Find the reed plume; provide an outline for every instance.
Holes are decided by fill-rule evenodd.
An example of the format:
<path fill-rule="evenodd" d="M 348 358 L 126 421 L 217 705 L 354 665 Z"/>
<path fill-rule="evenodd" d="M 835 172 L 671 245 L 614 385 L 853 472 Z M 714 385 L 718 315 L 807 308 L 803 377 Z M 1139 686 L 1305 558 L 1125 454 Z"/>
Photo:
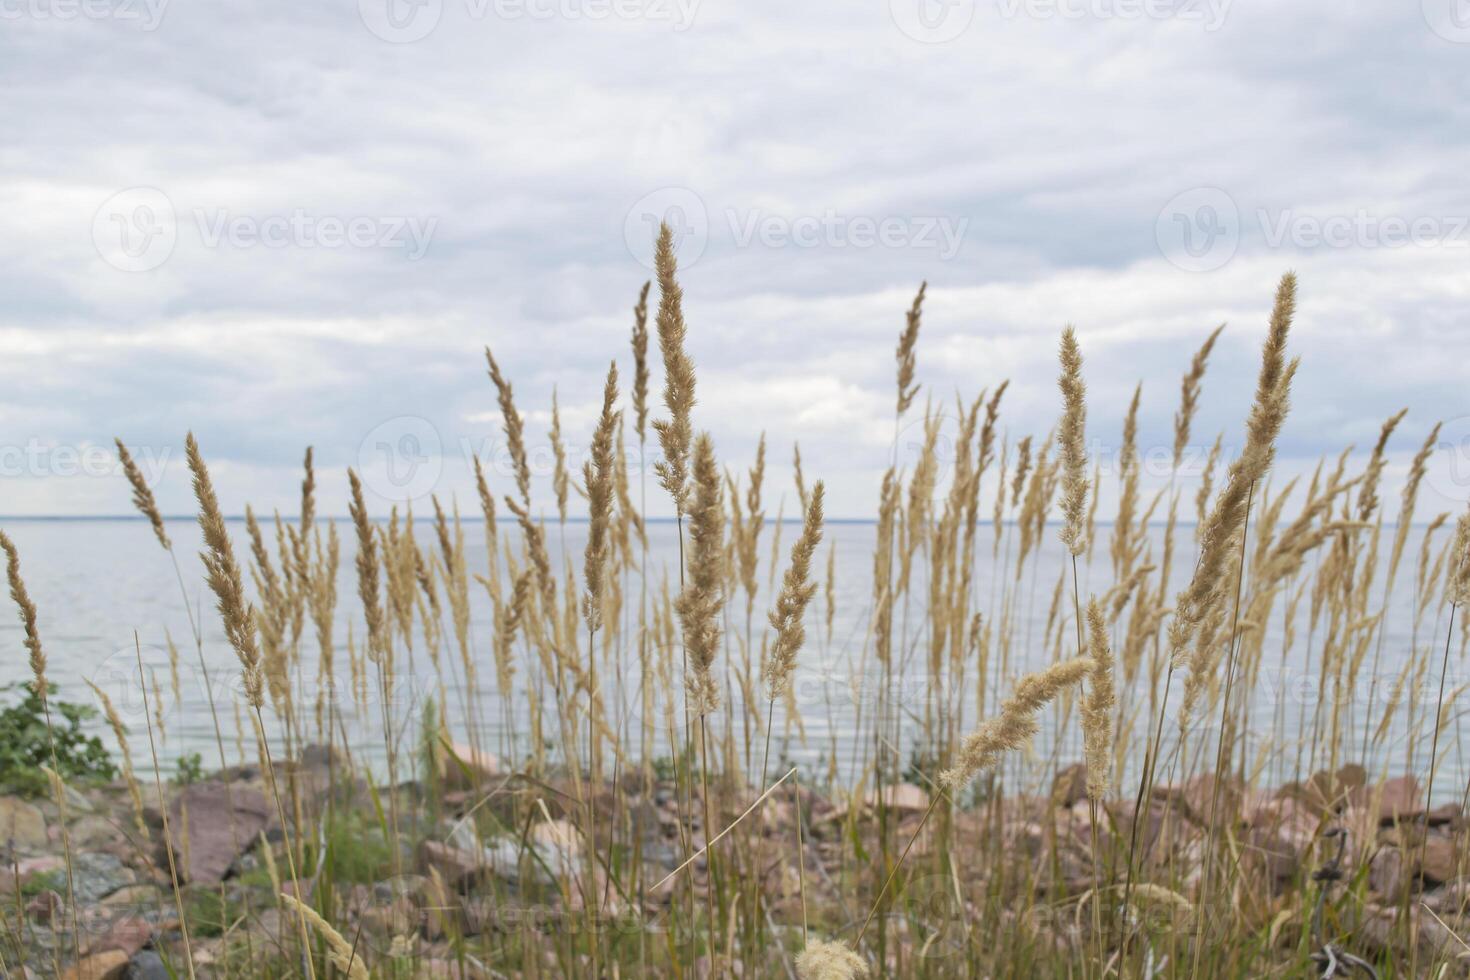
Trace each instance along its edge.
<path fill-rule="evenodd" d="M 312 447 L 306 447 L 303 463 L 304 475 L 301 487 L 301 512 L 299 532 L 296 537 L 294 553 L 297 578 L 300 586 L 299 594 L 304 598 L 309 594 L 313 580 L 313 576 L 310 558 L 310 548 L 315 518 L 315 477 Z"/>
<path fill-rule="evenodd" d="M 688 582 L 676 603 L 691 670 L 686 682 L 689 690 L 691 709 L 701 717 L 718 708 L 720 701 L 719 689 L 711 671 L 720 641 L 720 612 L 723 602 L 724 565 L 722 483 L 711 440 L 707 434 L 702 433 L 695 439 L 693 457 L 693 506 L 690 512 L 690 549 Z"/>
<path fill-rule="evenodd" d="M 983 474 L 993 460 L 997 425 L 999 414 L 999 405 L 1009 386 L 1009 379 L 1005 379 L 998 386 L 985 406 L 985 416 L 980 435 L 978 452 L 976 462 L 977 477 Z M 1001 478 L 998 496 L 1003 499 L 1004 478 Z"/>
<path fill-rule="evenodd" d="M 940 781 L 951 790 L 958 790 L 981 772 L 995 765 L 1004 751 L 1020 749 L 1040 729 L 1034 717 L 1040 709 L 1066 689 L 1079 682 L 1093 670 L 1093 657 L 1083 656 L 1056 663 L 1045 669 L 1022 677 L 1016 684 L 1011 696 L 1004 701 L 998 715 L 985 721 L 961 744 L 958 764 L 941 774 Z"/>
<path fill-rule="evenodd" d="M 608 538 L 616 489 L 613 452 L 614 433 L 622 415 L 614 407 L 618 398 L 616 362 L 612 362 L 609 369 L 604 389 L 603 405 L 592 443 L 590 458 L 584 465 L 584 481 L 589 503 L 589 530 L 585 552 L 583 614 L 589 630 L 594 632 L 601 627 L 603 600 L 603 582 L 608 559 Z"/>
<path fill-rule="evenodd" d="M 1392 581 L 1403 554 L 1416 506 L 1420 486 L 1427 472 L 1428 462 L 1437 445 L 1442 423 L 1436 422 L 1412 460 L 1401 494 L 1400 514 L 1391 550 L 1388 577 Z"/>
<path fill-rule="evenodd" d="M 196 441 L 191 431 L 186 438 L 186 455 L 192 475 L 193 489 L 200 509 L 198 518 L 206 548 L 201 554 L 208 582 L 215 595 L 227 637 L 241 664 L 244 688 L 249 705 L 258 710 L 262 707 L 264 679 L 256 632 L 256 618 L 252 605 L 246 600 L 241 574 L 210 477 Z"/>
<path fill-rule="evenodd" d="M 783 587 L 769 618 L 776 635 L 774 647 L 766 665 L 766 679 L 769 698 L 773 700 L 787 693 L 798 654 L 805 640 L 804 616 L 818 585 L 811 578 L 811 566 L 813 557 L 822 537 L 824 484 L 819 480 L 813 487 L 810 504 L 807 508 L 802 533 L 792 548 L 790 565 L 783 578 Z"/>
<path fill-rule="evenodd" d="M 906 325 L 900 336 L 895 355 L 897 366 L 897 390 L 896 413 L 901 417 L 911 405 L 921 387 L 913 381 L 916 371 L 916 348 L 921 324 L 922 308 L 927 289 L 927 281 L 922 283 L 906 315 Z"/>
<path fill-rule="evenodd" d="M 1203 378 L 1207 369 L 1209 356 L 1225 324 L 1221 323 L 1207 338 L 1192 358 L 1190 366 L 1181 383 L 1181 398 L 1180 407 L 1174 416 L 1174 429 L 1173 464 L 1176 469 L 1181 465 L 1184 452 L 1189 442 L 1193 420 L 1198 408 L 1198 400 Z"/>
<path fill-rule="evenodd" d="M 1064 412 L 1058 436 L 1062 470 L 1062 508 L 1064 520 L 1061 539 L 1073 556 L 1081 554 L 1086 544 L 1084 525 L 1088 486 L 1085 441 L 1085 385 L 1081 376 L 1082 359 L 1073 327 L 1064 328 L 1060 346 L 1061 372 L 1058 383 L 1063 396 Z"/>
<path fill-rule="evenodd" d="M 1290 385 L 1297 361 L 1286 362 L 1285 349 L 1295 307 L 1295 275 L 1286 273 L 1279 284 L 1261 362 L 1254 402 L 1248 419 L 1246 444 L 1241 456 L 1229 465 L 1225 484 L 1200 529 L 1201 545 L 1199 561 L 1190 583 L 1177 599 L 1175 618 L 1169 629 L 1171 660 L 1176 666 L 1182 665 L 1186 647 L 1229 586 L 1228 564 L 1246 517 L 1248 495 L 1255 482 L 1263 476 L 1274 458 L 1275 442 L 1289 408 Z M 1198 648 L 1190 672 L 1207 663 L 1206 654 Z"/>
<path fill-rule="evenodd" d="M 680 518 L 688 512 L 690 489 L 689 484 L 690 446 L 693 436 L 691 415 L 695 400 L 695 368 L 685 349 L 686 327 L 682 307 L 682 290 L 676 279 L 677 268 L 672 231 L 667 224 L 661 224 L 656 246 L 655 263 L 660 292 L 660 300 L 656 316 L 656 326 L 665 372 L 664 402 L 670 413 L 670 419 L 654 421 L 653 426 L 659 437 L 663 458 L 654 465 L 660 483 L 673 499 Z"/>
<path fill-rule="evenodd" d="M 649 376 L 648 355 L 649 336 L 647 327 L 648 299 L 651 283 L 646 281 L 643 285 L 634 309 L 634 326 L 632 330 L 631 343 L 634 359 L 634 380 L 632 388 L 635 428 L 640 444 L 645 441 L 647 424 Z"/>
<path fill-rule="evenodd" d="M 523 621 L 530 601 L 531 571 L 527 570 L 517 575 L 513 584 L 510 603 L 501 603 L 496 612 L 496 631 L 494 645 L 494 653 L 498 687 L 501 693 L 508 696 L 512 689 L 515 667 L 515 662 L 512 653 L 517 632 Z"/>
<path fill-rule="evenodd" d="M 1108 645 L 1107 628 L 1101 608 L 1095 598 L 1090 600 L 1087 612 L 1089 635 L 1089 666 L 1087 690 L 1081 708 L 1087 778 L 1087 794 L 1092 801 L 1100 801 L 1105 798 L 1111 781 L 1113 757 L 1115 689 L 1113 656 Z"/>
<path fill-rule="evenodd" d="M 805 481 L 799 442 L 793 442 L 793 474 L 799 502 L 804 512 L 809 502 L 809 495 Z"/>
<path fill-rule="evenodd" d="M 148 519 L 158 541 L 165 550 L 171 550 L 171 542 L 166 532 L 162 517 L 153 494 L 137 464 L 120 438 L 114 438 L 120 461 L 127 479 L 132 488 L 132 501 L 136 509 Z"/>
<path fill-rule="evenodd" d="M 389 646 L 380 582 L 377 538 L 367 514 L 360 480 L 355 471 L 348 469 L 351 496 L 349 511 L 357 535 L 358 549 L 356 560 L 359 596 L 362 603 L 367 626 L 369 659 L 387 668 L 387 650 Z"/>
<path fill-rule="evenodd" d="M 496 520 L 496 506 L 493 494 L 490 489 L 479 456 L 472 456 L 477 495 L 479 499 L 484 523 L 484 536 L 487 555 L 487 574 L 482 580 L 493 601 L 499 602 L 501 595 L 498 557 L 498 532 Z"/>
<path fill-rule="evenodd" d="M 1451 570 L 1446 579 L 1446 595 L 1449 602 L 1460 607 L 1470 601 L 1470 513 L 1466 513 L 1458 519 L 1453 542 L 1450 547 Z"/>
<path fill-rule="evenodd" d="M 554 458 L 553 479 L 553 488 L 557 504 L 559 518 L 562 523 L 566 522 L 570 482 L 567 466 L 567 455 L 562 436 L 557 390 L 554 385 L 552 395 L 552 423 L 549 435 Z"/>
<path fill-rule="evenodd" d="M 1134 519 L 1139 500 L 1139 458 L 1137 448 L 1137 428 L 1142 386 L 1140 382 L 1136 387 L 1124 423 L 1122 443 L 1117 458 L 1117 464 L 1121 486 L 1118 508 L 1110 550 L 1115 578 L 1125 579 L 1129 577 L 1136 554 L 1136 547 L 1142 548 L 1142 541 L 1134 545 Z M 1099 494 L 1094 493 L 1088 519 L 1089 530 L 1088 539 L 1092 537 L 1091 528 Z M 1139 538 L 1143 536 L 1146 519 L 1139 521 Z"/>
<path fill-rule="evenodd" d="M 629 568 L 635 564 L 632 549 L 632 541 L 628 531 L 630 527 L 641 543 L 647 544 L 646 526 L 642 515 L 634 504 L 631 495 L 628 459 L 624 438 L 625 427 L 620 416 L 617 432 L 616 450 L 614 457 L 618 508 L 620 516 L 618 538 Z"/>
<path fill-rule="evenodd" d="M 732 534 L 732 545 L 737 551 L 739 576 L 746 592 L 748 614 L 753 605 L 758 588 L 758 574 L 760 561 L 759 542 L 765 523 L 765 516 L 762 504 L 762 493 L 765 471 L 766 439 L 763 431 L 757 445 L 755 461 L 749 471 L 749 483 L 746 489 L 744 519 L 748 519 L 748 524 L 739 535 Z M 735 521 L 743 521 L 738 498 L 732 495 L 731 505 L 732 515 Z"/>
<path fill-rule="evenodd" d="M 47 697 L 49 688 L 46 674 L 47 660 L 38 631 L 38 614 L 36 606 L 30 597 L 20 569 L 18 551 L 6 532 L 0 531 L 0 548 L 5 551 L 7 562 L 7 576 L 10 595 L 18 609 L 24 633 L 24 643 L 29 655 L 29 662 L 36 694 L 44 701 Z"/>
<path fill-rule="evenodd" d="M 523 503 L 528 508 L 530 504 L 530 485 L 531 475 L 525 447 L 523 422 L 515 406 L 512 386 L 502 373 L 496 360 L 487 345 L 485 352 L 490 377 L 497 391 L 497 400 L 502 413 L 503 431 L 507 440 L 507 446 L 515 472 L 516 483 Z"/>
<path fill-rule="evenodd" d="M 1017 462 L 1011 484 L 1011 492 L 1012 498 L 1011 505 L 1013 509 L 1019 505 L 1022 493 L 1026 487 L 1032 460 L 1031 455 L 1032 437 L 1028 435 L 1020 439 L 1017 444 Z"/>
<path fill-rule="evenodd" d="M 1367 521 L 1378 506 L 1377 489 L 1384 469 L 1387 463 L 1386 454 L 1386 446 L 1392 434 L 1409 410 L 1405 407 L 1384 422 L 1364 472 L 1358 498 L 1358 520 Z"/>
<path fill-rule="evenodd" d="M 289 893 L 283 891 L 278 895 L 288 910 L 297 912 L 323 939 L 327 946 L 329 959 L 334 967 L 352 980 L 369 980 L 369 972 L 361 956 L 357 954 L 352 945 L 311 906 L 299 900 Z"/>

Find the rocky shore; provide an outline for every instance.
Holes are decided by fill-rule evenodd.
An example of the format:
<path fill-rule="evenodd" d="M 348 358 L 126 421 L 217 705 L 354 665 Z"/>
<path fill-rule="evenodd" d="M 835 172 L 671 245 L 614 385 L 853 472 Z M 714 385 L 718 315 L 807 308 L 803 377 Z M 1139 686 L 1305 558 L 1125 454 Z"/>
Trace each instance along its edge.
<path fill-rule="evenodd" d="M 1324 906 L 1333 910 L 1332 933 L 1357 936 L 1355 955 L 1404 954 L 1415 941 L 1426 958 L 1463 965 L 1470 889 L 1465 816 L 1456 803 L 1428 808 L 1412 775 L 1371 782 L 1360 767 L 1350 767 L 1265 790 L 1207 776 L 1157 789 L 1140 812 L 1129 799 L 1107 803 L 1094 826 L 1079 766 L 1061 771 L 1050 794 L 1008 796 L 996 789 L 975 808 L 939 808 L 948 834 L 923 819 L 932 799 L 923 787 L 904 783 L 854 797 L 780 786 L 715 846 L 759 854 L 759 888 L 773 929 L 799 932 L 804 917 L 837 936 L 860 920 L 875 889 L 875 872 L 855 872 L 854 850 L 876 856 L 884 831 L 913 846 L 905 867 L 921 879 L 938 866 L 937 841 L 1006 853 L 1004 882 L 992 862 L 953 860 L 954 872 L 923 911 L 891 917 L 893 941 L 935 956 L 987 908 L 1057 947 L 1083 949 L 1092 939 L 1086 906 L 1098 894 L 1091 855 L 1137 849 L 1140 885 L 1129 889 L 1120 866 L 1103 886 L 1111 923 L 1121 914 L 1146 936 L 1151 916 L 1209 922 L 1194 909 L 1212 811 L 1220 825 L 1221 859 L 1239 862 L 1232 912 L 1284 937 L 1317 943 Z M 687 877 L 698 893 L 711 869 L 703 857 L 669 877 L 706 839 L 698 807 L 684 815 L 674 781 L 623 777 L 614 785 L 579 788 L 599 822 L 590 829 L 571 780 L 505 772 L 487 756 L 433 788 L 410 782 L 396 787 L 400 847 L 371 850 L 351 830 L 379 825 L 387 788 L 370 786 L 325 750 L 313 748 L 278 772 L 284 811 L 301 815 L 299 887 L 314 896 L 328 888 L 347 915 L 334 923 L 369 965 L 401 959 L 412 966 L 394 976 L 461 978 L 506 975 L 456 953 L 454 938 L 498 932 L 548 935 L 592 921 L 625 937 L 660 935 Z M 275 892 L 295 893 L 279 814 L 259 769 L 238 768 L 166 790 L 167 810 L 145 805 L 140 826 L 125 783 L 67 789 L 64 822 L 54 801 L 0 797 L 4 977 L 164 980 L 170 962 L 182 977 L 186 937 L 197 976 L 225 976 L 236 950 L 290 949 L 294 920 Z M 748 810 L 759 793 L 725 789 L 714 821 L 721 831 Z M 619 865 L 615 888 L 604 873 L 604 852 Z M 326 854 L 352 858 L 330 878 Z M 1353 903 L 1335 902 L 1338 889 L 1355 894 Z"/>

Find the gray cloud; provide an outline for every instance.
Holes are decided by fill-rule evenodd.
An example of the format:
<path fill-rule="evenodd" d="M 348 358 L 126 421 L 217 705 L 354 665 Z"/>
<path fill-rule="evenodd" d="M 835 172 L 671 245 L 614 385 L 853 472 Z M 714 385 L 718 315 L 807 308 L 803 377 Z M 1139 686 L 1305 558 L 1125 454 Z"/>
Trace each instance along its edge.
<path fill-rule="evenodd" d="M 1463 359 L 1466 129 L 1467 44 L 1447 40 L 1417 4 L 1388 9 L 1217 0 L 1147 17 L 1126 0 L 999 0 L 927 9 L 971 18 L 943 44 L 959 21 L 914 20 L 917 3 L 754 5 L 723 2 L 446 0 L 392 8 L 410 33 L 435 25 L 417 42 L 383 40 L 389 1 L 240 8 L 114 0 L 107 16 L 58 19 L 56 0 L 0 3 L 0 77 L 7 89 L 7 143 L 0 151 L 0 421 L 7 460 L 5 513 L 121 513 L 127 496 L 114 473 L 90 478 L 56 462 L 58 448 L 85 454 L 119 434 L 165 459 L 159 492 L 168 510 L 188 510 L 181 437 L 192 426 L 215 464 L 227 506 L 294 507 L 301 449 L 316 445 L 325 494 L 342 494 L 342 470 L 419 418 L 443 457 L 432 490 L 467 493 L 466 451 L 493 451 L 498 426 L 480 351 L 489 343 L 511 374 L 534 436 L 543 443 L 552 386 L 559 386 L 570 441 L 583 442 L 608 357 L 626 364 L 631 305 L 648 272 L 650 218 L 682 216 L 703 248 L 684 273 L 694 354 L 701 367 L 700 417 L 733 467 L 743 467 L 766 430 L 779 480 L 799 438 L 810 476 L 828 476 L 834 515 L 868 515 L 892 439 L 892 346 L 916 283 L 932 283 L 919 363 L 926 392 L 946 406 L 1008 376 L 1007 431 L 1044 434 L 1056 413 L 1053 350 L 1062 323 L 1077 323 L 1088 360 L 1094 434 L 1114 440 L 1134 382 L 1144 381 L 1144 442 L 1167 443 L 1180 372 L 1209 327 L 1227 320 L 1196 433 L 1238 432 L 1275 278 L 1290 266 L 1302 275 L 1299 396 L 1283 442 L 1282 475 L 1375 435 L 1383 416 L 1410 405 L 1397 449 L 1408 453 L 1435 420 L 1468 414 L 1455 371 Z M 1186 13 L 1219 12 L 1214 28 Z"/>

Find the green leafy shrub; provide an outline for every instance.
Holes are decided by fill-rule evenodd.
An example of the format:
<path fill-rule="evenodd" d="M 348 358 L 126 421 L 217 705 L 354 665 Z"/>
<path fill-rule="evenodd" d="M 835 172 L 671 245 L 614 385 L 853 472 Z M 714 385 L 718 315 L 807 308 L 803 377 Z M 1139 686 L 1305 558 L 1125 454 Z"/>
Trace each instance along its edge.
<path fill-rule="evenodd" d="M 31 684 L 13 685 L 0 688 L 6 695 L 18 688 L 25 693 L 20 702 L 0 710 L 0 785 L 9 791 L 25 795 L 42 795 L 50 793 L 47 778 L 41 766 L 53 767 L 66 780 L 90 781 L 116 778 L 117 770 L 99 738 L 87 735 L 82 728 L 83 722 L 97 714 L 91 707 L 69 703 L 56 698 L 54 685 L 49 700 L 52 733 L 48 736 L 45 706 Z M 54 741 L 54 767 L 52 749 L 52 737 Z"/>
<path fill-rule="evenodd" d="M 198 782 L 203 779 L 202 756 L 198 751 L 180 756 L 177 761 L 177 772 L 175 778 L 176 785 L 186 786 Z"/>

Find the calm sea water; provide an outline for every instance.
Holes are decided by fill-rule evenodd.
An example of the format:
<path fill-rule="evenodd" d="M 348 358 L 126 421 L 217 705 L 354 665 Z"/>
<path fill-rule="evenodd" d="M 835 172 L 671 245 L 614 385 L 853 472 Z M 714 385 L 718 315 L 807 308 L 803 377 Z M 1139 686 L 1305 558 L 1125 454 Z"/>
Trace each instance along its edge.
<path fill-rule="evenodd" d="M 143 521 L 128 519 L 58 520 L 4 520 L 19 550 L 59 698 L 91 702 L 87 679 L 108 690 L 133 732 L 133 751 L 140 769 L 151 766 L 137 659 L 162 694 L 164 726 L 158 749 L 167 770 L 180 755 L 199 752 L 208 768 L 219 761 L 208 691 L 213 690 L 229 762 L 237 756 L 238 672 L 203 579 L 197 526 L 182 519 L 169 523 L 188 598 L 187 608 L 173 566 Z M 815 598 L 795 684 L 799 718 L 788 719 L 778 705 L 772 756 L 823 776 L 834 763 L 840 778 L 850 778 L 870 758 L 879 676 L 868 645 L 874 524 L 833 522 L 828 528 L 818 575 L 825 576 L 826 546 L 836 546 L 836 611 L 828 637 L 824 595 Z M 1269 624 L 1266 660 L 1251 691 L 1252 715 L 1244 758 L 1267 778 L 1287 779 L 1297 769 L 1301 741 L 1331 716 L 1331 704 L 1318 699 L 1319 636 L 1309 636 L 1305 601 L 1293 648 L 1280 657 L 1284 600 L 1278 600 Z M 490 604 L 480 586 L 472 584 L 472 650 L 479 667 L 476 691 L 455 680 L 444 693 L 446 718 L 461 740 L 467 711 L 481 718 L 484 746 L 511 756 L 526 750 L 532 699 L 538 697 L 537 667 L 525 662 L 509 699 L 495 688 Z M 895 610 L 895 627 L 908 629 L 893 697 L 903 714 L 899 751 L 908 759 L 925 717 L 951 704 L 969 728 L 979 714 L 973 664 L 964 678 L 927 674 L 928 639 L 919 602 Z M 1386 697 L 1416 641 L 1412 628 L 1412 566 L 1421 531 L 1412 534 L 1381 642 L 1376 702 L 1371 703 L 1373 649 L 1368 650 L 1357 690 L 1338 694 L 1352 730 L 1340 761 L 1360 760 L 1363 727 L 1378 728 Z M 1057 580 L 1070 565 L 1051 531 L 1019 584 L 1012 655 L 1003 680 L 1049 662 L 1053 649 L 1042 645 Z M 441 695 L 422 641 L 399 655 L 399 683 L 391 693 L 396 736 L 410 752 L 425 699 Z M 633 649 L 613 649 L 602 663 L 604 693 L 633 732 L 641 713 L 639 661 Z M 1054 756 L 1066 761 L 1081 757 L 1074 722 L 1058 745 L 1056 714 L 1050 714 L 1032 754 L 1009 762 L 1008 777 L 1033 785 L 1049 779 Z M 339 525 L 342 549 L 336 641 L 338 679 L 345 686 L 349 617 L 354 637 L 361 638 L 351 526 Z M 1428 738 L 1410 740 L 1401 706 L 1371 761 L 1391 774 L 1413 767 L 1427 772 Z M 382 712 L 376 701 L 364 715 L 343 696 L 340 727 L 355 755 L 380 764 L 384 751 Z M 1464 715 L 1457 702 L 1449 711 L 1435 796 L 1457 797 L 1465 786 Z M 975 570 L 975 609 L 995 620 L 1012 573 L 998 574 L 991 553 L 994 529 L 984 525 Z M 1420 692 L 1432 712 L 1448 610 L 1437 603 L 1426 615 L 1416 643 L 1433 660 Z M 0 619 L 0 683 L 22 682 L 29 675 L 18 619 L 7 611 Z M 650 532 L 650 588 L 670 575 L 677 588 L 677 531 L 672 523 L 652 522 Z M 746 628 L 743 592 L 730 605 L 723 664 L 741 662 Z M 579 567 L 586 526 L 548 527 L 548 542 Z M 1110 568 L 1101 539 L 1093 563 L 1078 570 L 1083 595 L 1106 591 Z M 486 570 L 483 524 L 464 524 L 470 572 Z M 307 627 L 300 670 L 302 689 L 315 690 L 316 645 Z M 1451 651 L 1446 691 L 1453 694 L 1469 679 L 1458 638 Z M 758 646 L 769 606 L 764 568 L 751 633 Z M 742 743 L 747 713 L 728 703 L 713 724 L 730 723 Z M 170 634 L 180 649 L 179 697 L 175 699 L 165 643 Z M 1193 555 L 1192 529 L 1182 528 L 1177 588 Z M 1147 714 L 1147 689 L 1141 677 L 1124 702 Z M 190 610 L 201 625 L 207 686 L 192 639 Z M 556 722 L 549 696 L 543 694 L 548 742 L 555 749 Z M 782 566 L 798 528 L 789 522 L 781 530 Z M 231 522 L 239 557 L 247 555 L 244 524 Z M 661 706 L 655 705 L 660 738 L 651 751 L 668 752 Z M 921 556 L 915 560 L 915 597 L 926 590 Z M 632 581 L 627 616 L 636 624 L 637 580 Z M 1155 554 L 1161 552 L 1162 528 L 1152 528 Z M 1203 718 L 1197 729 L 1208 738 L 1216 725 Z M 771 529 L 768 524 L 762 562 L 770 559 Z M 431 527 L 420 526 L 420 542 L 431 540 Z M 446 663 L 457 664 L 459 655 L 446 648 Z M 503 524 L 500 534 L 513 537 L 520 532 Z M 737 683 L 727 689 L 739 706 Z M 266 725 L 279 734 L 269 711 Z"/>

